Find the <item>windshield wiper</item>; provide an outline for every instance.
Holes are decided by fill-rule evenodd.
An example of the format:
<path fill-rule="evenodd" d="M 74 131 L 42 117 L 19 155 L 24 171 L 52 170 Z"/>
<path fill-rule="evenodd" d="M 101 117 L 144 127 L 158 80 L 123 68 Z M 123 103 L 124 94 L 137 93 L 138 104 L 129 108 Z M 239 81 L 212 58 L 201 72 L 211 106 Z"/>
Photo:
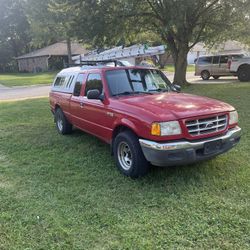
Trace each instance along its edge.
<path fill-rule="evenodd" d="M 112 95 L 115 96 L 128 95 L 141 94 L 145 94 L 152 95 L 152 93 L 143 91 L 127 91 L 120 93 Z"/>
<path fill-rule="evenodd" d="M 162 92 L 167 92 L 170 90 L 167 88 L 159 88 L 155 89 L 150 89 L 147 91 L 151 91 Z"/>

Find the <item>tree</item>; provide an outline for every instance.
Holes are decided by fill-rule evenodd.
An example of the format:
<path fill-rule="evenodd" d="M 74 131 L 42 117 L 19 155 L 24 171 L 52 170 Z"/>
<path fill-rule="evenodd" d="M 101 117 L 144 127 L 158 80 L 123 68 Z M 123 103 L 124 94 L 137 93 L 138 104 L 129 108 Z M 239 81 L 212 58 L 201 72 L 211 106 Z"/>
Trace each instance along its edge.
<path fill-rule="evenodd" d="M 80 3 L 80 1 L 68 0 L 45 0 L 41 1 L 33 0 L 27 0 L 27 13 L 29 21 L 30 21 L 34 39 L 33 38 L 33 42 L 37 45 L 41 46 L 47 45 L 59 40 L 67 40 L 68 60 L 69 64 L 73 63 L 72 62 L 71 47 L 71 41 L 74 36 L 74 27 L 75 10 Z"/>
<path fill-rule="evenodd" d="M 0 13 L 0 67 L 2 71 L 4 71 L 14 67 L 14 57 L 18 57 L 21 54 L 29 50 L 29 44 L 31 39 L 30 34 L 30 29 L 29 24 L 25 15 L 24 8 L 21 0 L 0 0 L 0 6 L 1 4 Z"/>
<path fill-rule="evenodd" d="M 242 9 L 247 8 L 249 0 L 151 0 L 107 0 L 93 1 L 89 0 L 84 2 L 84 9 L 89 15 L 78 15 L 80 23 L 84 24 L 88 28 L 78 32 L 86 39 L 92 39 L 95 44 L 103 45 L 112 43 L 114 45 L 121 40 L 126 41 L 132 34 L 136 34 L 140 32 L 151 32 L 160 37 L 167 45 L 171 52 L 175 65 L 175 69 L 174 83 L 185 84 L 186 82 L 187 55 L 190 49 L 194 47 L 198 42 L 212 41 L 225 38 L 225 33 L 229 30 L 234 31 L 238 23 L 245 19 L 245 14 L 240 16 Z"/>

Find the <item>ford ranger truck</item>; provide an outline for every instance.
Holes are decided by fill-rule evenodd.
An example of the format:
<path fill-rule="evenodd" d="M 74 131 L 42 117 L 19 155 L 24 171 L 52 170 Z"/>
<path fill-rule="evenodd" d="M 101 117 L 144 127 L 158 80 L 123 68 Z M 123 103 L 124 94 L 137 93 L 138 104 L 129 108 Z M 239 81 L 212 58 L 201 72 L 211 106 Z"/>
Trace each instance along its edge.
<path fill-rule="evenodd" d="M 181 93 L 179 85 L 172 85 L 162 72 L 154 68 L 136 67 L 112 67 L 96 65 L 92 66 L 74 67 L 62 70 L 56 77 L 52 86 L 50 94 L 50 105 L 58 132 L 64 135 L 72 132 L 72 126 L 99 138 L 110 145 L 111 151 L 114 156 L 118 169 L 125 175 L 135 178 L 145 175 L 149 169 L 150 163 L 157 166 L 170 166 L 191 164 L 200 161 L 210 159 L 231 149 L 239 142 L 241 135 L 241 129 L 238 125 L 238 114 L 234 107 L 226 103 L 205 97 Z"/>

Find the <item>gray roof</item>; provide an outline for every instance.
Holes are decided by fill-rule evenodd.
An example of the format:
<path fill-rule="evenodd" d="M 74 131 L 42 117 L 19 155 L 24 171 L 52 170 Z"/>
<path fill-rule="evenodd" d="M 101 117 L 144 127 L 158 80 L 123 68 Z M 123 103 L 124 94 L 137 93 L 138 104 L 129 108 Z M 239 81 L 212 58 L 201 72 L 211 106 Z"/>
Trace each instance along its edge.
<path fill-rule="evenodd" d="M 64 42 L 59 42 L 46 47 L 29 53 L 16 58 L 17 60 L 21 59 L 38 57 L 47 56 L 66 56 L 68 55 L 67 50 L 67 45 L 66 41 L 62 41 Z M 82 45 L 76 42 L 72 42 L 71 45 L 72 55 L 75 55 L 84 54 L 88 52 Z"/>

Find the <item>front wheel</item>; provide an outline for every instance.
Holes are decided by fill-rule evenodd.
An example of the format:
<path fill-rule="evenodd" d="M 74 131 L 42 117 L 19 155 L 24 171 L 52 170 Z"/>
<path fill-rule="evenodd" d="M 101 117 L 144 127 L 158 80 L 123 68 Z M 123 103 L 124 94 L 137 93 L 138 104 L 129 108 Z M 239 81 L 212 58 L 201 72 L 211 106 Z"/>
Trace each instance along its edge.
<path fill-rule="evenodd" d="M 72 126 L 68 121 L 63 112 L 60 108 L 57 108 L 55 112 L 55 120 L 57 129 L 59 133 L 65 135 L 63 134 L 68 134 L 72 132 Z"/>
<path fill-rule="evenodd" d="M 241 66 L 239 70 L 238 71 L 238 77 L 239 81 L 246 82 L 246 81 L 250 81 L 250 66 L 246 65 L 245 66 Z"/>
<path fill-rule="evenodd" d="M 149 169 L 149 164 L 145 158 L 140 145 L 138 139 L 136 135 L 130 131 L 124 131 L 117 135 L 114 142 L 114 152 L 116 163 L 117 166 L 120 172 L 127 176 L 129 176 L 133 178 L 137 178 L 146 175 Z"/>

